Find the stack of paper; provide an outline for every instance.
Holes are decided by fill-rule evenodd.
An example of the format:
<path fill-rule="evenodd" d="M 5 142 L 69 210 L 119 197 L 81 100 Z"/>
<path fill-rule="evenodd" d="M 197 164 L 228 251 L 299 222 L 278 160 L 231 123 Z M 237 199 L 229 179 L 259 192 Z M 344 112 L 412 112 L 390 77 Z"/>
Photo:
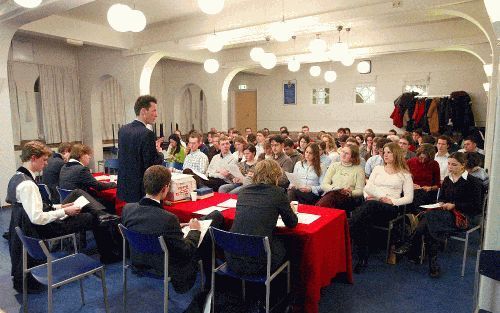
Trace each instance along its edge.
<path fill-rule="evenodd" d="M 312 214 L 304 213 L 299 213 L 301 212 L 297 213 L 298 221 L 298 223 L 307 225 L 312 223 L 317 220 L 321 216 Z M 277 221 L 276 227 L 284 227 L 286 226 L 280 216 Z"/>
<path fill-rule="evenodd" d="M 106 175 L 101 175 L 99 176 L 95 176 L 94 178 L 99 181 L 110 180 L 110 176 Z"/>
<path fill-rule="evenodd" d="M 442 207 L 442 204 L 438 203 L 434 204 L 422 205 L 419 207 L 423 208 L 428 209 L 433 209 Z"/>
<path fill-rule="evenodd" d="M 210 206 L 212 207 L 205 208 L 194 212 L 194 213 L 202 215 L 207 215 L 213 212 L 214 211 L 223 211 L 229 209 L 226 207 Z"/>
<path fill-rule="evenodd" d="M 216 205 L 220 207 L 231 208 L 236 208 L 237 200 L 235 199 L 229 199 L 225 201 L 218 204 Z"/>

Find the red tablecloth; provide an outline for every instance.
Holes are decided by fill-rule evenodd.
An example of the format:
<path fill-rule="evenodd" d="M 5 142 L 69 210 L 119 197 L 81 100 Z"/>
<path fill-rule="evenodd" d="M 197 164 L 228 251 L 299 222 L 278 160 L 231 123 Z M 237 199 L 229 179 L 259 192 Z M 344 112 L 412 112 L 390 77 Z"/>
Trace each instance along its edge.
<path fill-rule="evenodd" d="M 340 273 L 346 273 L 348 281 L 352 283 L 352 273 L 351 250 L 349 231 L 346 215 L 344 211 L 300 204 L 298 211 L 322 216 L 310 225 L 298 224 L 294 229 L 282 228 L 277 228 L 277 234 L 285 237 L 291 258 L 294 291 L 299 300 L 303 299 L 305 312 L 312 313 L 318 312 L 321 288 L 329 285 L 334 277 Z M 192 212 L 218 204 L 230 198 L 238 198 L 233 195 L 215 193 L 213 197 L 194 202 L 190 201 L 179 203 L 164 208 L 179 217 L 180 222 L 187 222 L 190 218 L 198 216 Z M 235 216 L 235 209 L 227 209 L 222 212 L 226 225 L 226 230 L 230 227 Z M 109 199 L 116 198 L 116 189 L 109 189 L 99 193 Z M 116 211 L 120 214 L 124 203 L 118 200 L 117 204 L 122 206 Z"/>

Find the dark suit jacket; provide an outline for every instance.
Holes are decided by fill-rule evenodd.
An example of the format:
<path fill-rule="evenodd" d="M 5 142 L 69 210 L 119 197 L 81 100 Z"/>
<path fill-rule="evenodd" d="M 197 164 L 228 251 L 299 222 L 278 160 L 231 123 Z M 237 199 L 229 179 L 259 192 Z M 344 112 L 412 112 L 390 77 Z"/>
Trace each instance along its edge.
<path fill-rule="evenodd" d="M 77 189 L 81 189 L 87 192 L 89 192 L 91 188 L 98 191 L 108 189 L 115 188 L 117 184 L 113 183 L 106 183 L 97 181 L 90 172 L 89 168 L 88 168 L 77 162 L 67 162 L 61 169 L 59 179 L 59 186 L 60 188 L 72 190 Z"/>
<path fill-rule="evenodd" d="M 51 198 L 54 203 L 58 203 L 59 196 L 57 192 L 56 186 L 59 186 L 59 176 L 61 168 L 63 167 L 65 163 L 61 154 L 54 152 L 50 158 L 48 159 L 48 163 L 46 167 L 45 167 L 43 171 L 42 182 L 47 185 L 51 193 Z"/>
<path fill-rule="evenodd" d="M 159 203 L 148 198 L 143 198 L 137 203 L 127 204 L 124 208 L 122 214 L 122 223 L 131 230 L 141 233 L 164 237 L 169 253 L 169 274 L 172 279 L 172 284 L 175 290 L 180 293 L 188 291 L 193 285 L 195 281 L 197 272 L 197 246 L 200 239 L 200 231 L 192 230 L 184 239 L 178 219 L 175 215 L 164 210 Z M 140 254 L 131 250 L 131 257 L 133 264 L 152 270 L 158 273 L 163 273 L 163 255 Z"/>
<path fill-rule="evenodd" d="M 146 169 L 152 165 L 159 165 L 163 163 L 163 154 L 157 152 L 155 144 L 155 136 L 153 132 L 148 129 L 142 122 L 136 120 L 121 127 L 118 133 L 119 161 L 117 197 L 126 202 L 138 202 L 145 194 L 143 186 L 143 176 Z"/>

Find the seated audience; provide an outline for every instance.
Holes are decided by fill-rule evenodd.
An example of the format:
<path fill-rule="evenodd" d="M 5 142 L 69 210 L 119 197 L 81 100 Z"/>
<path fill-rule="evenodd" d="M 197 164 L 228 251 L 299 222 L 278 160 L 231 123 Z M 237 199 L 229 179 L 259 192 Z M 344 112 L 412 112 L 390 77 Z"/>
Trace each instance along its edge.
<path fill-rule="evenodd" d="M 337 162 L 340 160 L 340 156 L 338 152 L 337 151 L 338 148 L 333 137 L 328 134 L 324 134 L 321 138 L 322 141 L 326 143 L 326 152 L 333 162 Z"/>
<path fill-rule="evenodd" d="M 355 198 L 360 198 L 363 194 L 363 190 L 365 183 L 365 176 L 364 171 L 360 164 L 359 150 L 357 146 L 353 145 L 348 145 L 341 149 L 341 157 L 340 162 L 335 162 L 330 165 L 321 183 L 321 188 L 324 193 L 320 200 L 316 204 L 317 206 L 341 209 L 351 211 L 354 207 Z"/>
<path fill-rule="evenodd" d="M 388 134 L 391 135 L 397 135 L 397 134 L 396 130 L 392 129 L 388 131 Z"/>
<path fill-rule="evenodd" d="M 244 161 L 244 154 L 243 152 L 247 144 L 247 142 L 244 137 L 240 136 L 236 136 L 233 141 L 235 149 L 234 153 L 232 154 L 233 156 L 237 161 L 238 162 Z"/>
<path fill-rule="evenodd" d="M 310 131 L 309 126 L 305 125 L 301 128 L 303 134 L 306 135 L 308 135 Z"/>
<path fill-rule="evenodd" d="M 364 136 L 361 134 L 359 134 L 355 136 L 356 141 L 357 141 L 360 148 L 360 150 L 363 146 L 364 148 Z"/>
<path fill-rule="evenodd" d="M 168 193 L 172 174 L 164 167 L 155 165 L 148 168 L 144 175 L 144 188 L 147 195 L 137 203 L 129 203 L 123 208 L 122 221 L 123 225 L 133 231 L 158 236 L 163 236 L 169 252 L 169 273 L 174 290 L 179 293 L 186 293 L 194 286 L 198 270 L 198 260 L 202 260 L 206 278 L 210 281 L 211 255 L 211 243 L 209 234 L 205 236 L 199 248 L 200 234 L 200 222 L 196 219 L 192 219 L 186 224 L 180 224 L 177 216 L 163 209 L 161 202 L 165 199 Z M 163 255 L 140 254 L 131 248 L 130 257 L 133 265 L 137 268 L 157 274 L 162 276 L 164 267 Z M 223 217 L 219 211 L 214 211 L 202 219 L 207 220 L 212 220 L 211 226 L 219 228 L 223 225 Z M 185 238 L 181 228 L 186 225 L 191 228 Z"/>
<path fill-rule="evenodd" d="M 346 134 L 349 138 L 351 136 L 351 132 L 350 128 L 346 127 L 344 129 L 345 136 Z"/>
<path fill-rule="evenodd" d="M 416 129 L 412 131 L 412 133 L 413 145 L 408 148 L 412 151 L 415 151 L 418 146 L 422 143 L 423 135 L 422 129 Z"/>
<path fill-rule="evenodd" d="M 357 147 L 359 152 L 360 147 L 359 146 L 359 142 L 354 138 L 351 137 L 347 139 L 346 142 L 345 146 L 353 146 L 353 145 Z M 366 164 L 366 160 L 362 158 L 360 158 L 360 162 L 359 164 L 364 170 L 364 168 Z"/>
<path fill-rule="evenodd" d="M 373 130 L 371 129 L 366 129 L 364 133 L 365 138 L 369 135 L 373 135 L 371 136 L 375 137 L 375 134 Z"/>
<path fill-rule="evenodd" d="M 271 145 L 270 140 L 269 138 L 266 138 L 263 145 L 264 152 L 258 155 L 258 161 L 260 161 L 266 159 L 271 159 L 273 158 L 273 154 Z"/>
<path fill-rule="evenodd" d="M 207 172 L 208 181 L 204 181 L 203 184 L 211 188 L 216 191 L 223 185 L 231 183 L 231 176 L 227 168 L 228 165 L 238 163 L 234 156 L 230 151 L 230 145 L 228 137 L 224 136 L 220 138 L 220 146 L 221 152 L 213 157 L 208 167 Z"/>
<path fill-rule="evenodd" d="M 36 174 L 42 171 L 47 164 L 48 157 L 53 152 L 42 143 L 37 141 L 30 141 L 23 146 L 21 154 L 22 165 L 8 183 L 6 202 L 12 205 L 9 233 L 9 247 L 11 262 L 11 273 L 15 290 L 21 293 L 23 288 L 22 251 L 22 244 L 15 231 L 15 227 L 20 227 L 26 236 L 43 239 L 51 238 L 81 231 L 92 230 L 97 244 L 97 248 L 101 256 L 101 261 L 107 263 L 115 261 L 110 244 L 106 228 L 100 227 L 100 219 L 110 215 L 103 211 L 104 207 L 82 190 L 75 190 L 64 200 L 62 205 L 54 205 L 41 197 L 39 189 L 34 180 Z M 40 285 L 28 274 L 27 288 L 30 293 L 40 289 Z M 84 196 L 91 202 L 83 208 L 75 206 L 73 202 L 80 196 Z M 28 255 L 28 268 L 36 265 L 35 261 Z"/>
<path fill-rule="evenodd" d="M 264 153 L 264 143 L 266 139 L 266 138 L 264 130 L 258 130 L 256 134 L 256 141 L 257 143 L 255 145 L 256 150 L 256 154 L 257 158 L 262 153 Z"/>
<path fill-rule="evenodd" d="M 326 143 L 322 141 L 321 140 L 318 144 L 320 151 L 320 161 L 321 165 L 323 168 L 328 169 L 328 168 L 332 162 L 332 160 L 328 155 L 326 152 Z"/>
<path fill-rule="evenodd" d="M 369 133 L 366 137 L 365 135 L 365 142 L 363 146 L 361 147 L 360 152 L 360 157 L 366 160 L 368 160 L 372 155 L 374 135 Z"/>
<path fill-rule="evenodd" d="M 221 193 L 225 193 L 236 194 L 240 191 L 241 187 L 247 185 L 251 183 L 251 178 L 253 177 L 255 164 L 258 162 L 255 156 L 256 150 L 253 145 L 248 145 L 244 151 L 245 156 L 245 160 L 237 164 L 241 172 L 245 179 L 242 180 L 236 177 L 232 177 L 232 183 L 227 184 L 220 186 L 218 192 Z"/>
<path fill-rule="evenodd" d="M 185 158 L 183 165 L 183 173 L 188 174 L 192 174 L 194 179 L 196 180 L 197 188 L 201 187 L 201 178 L 195 174 L 197 172 L 203 174 L 205 174 L 207 170 L 209 161 L 207 156 L 199 150 L 199 146 L 202 138 L 200 134 L 196 132 L 191 132 L 188 139 L 188 144 L 189 154 Z"/>
<path fill-rule="evenodd" d="M 265 137 L 267 138 L 270 134 L 270 130 L 268 128 L 264 128 L 262 129 L 263 133 L 264 137 Z"/>
<path fill-rule="evenodd" d="M 285 193 L 282 188 L 278 187 L 278 183 L 282 175 L 282 171 L 279 165 L 273 160 L 264 160 L 257 163 L 255 167 L 255 173 L 253 179 L 253 184 L 246 186 L 240 190 L 236 207 L 236 214 L 230 232 L 252 235 L 265 236 L 269 238 L 272 256 L 271 261 L 272 265 L 271 270 L 273 270 L 282 264 L 285 259 L 286 253 L 285 247 L 281 238 L 273 236 L 278 218 L 280 215 L 286 227 L 296 227 L 298 220 L 297 216 L 290 207 L 290 203 Z M 249 275 L 256 274 L 263 274 L 266 270 L 266 260 L 265 256 L 255 257 L 244 257 L 226 254 L 226 259 L 230 268 L 237 273 Z"/>
<path fill-rule="evenodd" d="M 252 133 L 247 135 L 247 144 L 251 144 L 255 146 L 257 143 L 256 135 Z"/>
<path fill-rule="evenodd" d="M 303 155 L 297 150 L 294 147 L 294 143 L 291 139 L 287 138 L 284 141 L 284 151 L 287 156 L 292 160 L 292 164 L 295 165 L 297 162 L 302 160 L 303 159 Z"/>
<path fill-rule="evenodd" d="M 397 206 L 409 204 L 413 201 L 413 182 L 406 163 L 403 152 L 399 145 L 393 142 L 385 144 L 383 151 L 383 165 L 379 165 L 374 168 L 364 189 L 365 197 L 366 201 L 361 206 L 354 210 L 350 222 L 351 232 L 358 261 L 354 269 L 355 273 L 360 273 L 365 270 L 368 264 L 369 250 L 368 244 L 372 227 L 376 223 L 387 224 L 388 221 L 396 217 L 399 211 Z"/>
<path fill-rule="evenodd" d="M 209 149 L 208 157 L 208 161 L 210 162 L 214 156 L 220 153 L 220 148 L 219 144 L 220 136 L 219 134 L 214 134 L 212 137 L 212 145 Z"/>
<path fill-rule="evenodd" d="M 290 138 L 289 133 L 289 131 L 288 130 L 284 130 L 280 132 L 281 136 L 283 139 L 288 138 Z"/>
<path fill-rule="evenodd" d="M 284 139 L 280 136 L 276 135 L 271 137 L 270 140 L 273 157 L 271 158 L 279 164 L 283 172 L 282 174 L 282 178 L 280 179 L 279 186 L 286 188 L 289 183 L 287 178 L 284 172 L 288 172 L 289 173 L 293 172 L 294 165 L 291 160 L 284 152 Z"/>
<path fill-rule="evenodd" d="M 479 153 L 481 158 L 481 162 L 480 166 L 484 168 L 484 150 L 481 149 L 477 147 L 477 139 L 473 136 L 469 136 L 464 139 L 463 145 L 463 149 L 457 150 L 460 152 L 475 152 Z"/>
<path fill-rule="evenodd" d="M 375 146 L 376 149 L 378 154 L 377 154 L 373 156 L 368 159 L 365 165 L 365 173 L 366 177 L 369 177 L 376 166 L 383 165 L 384 163 L 384 157 L 383 159 L 384 151 L 384 147 L 386 144 L 391 142 L 391 141 L 385 138 L 380 138 L 377 142 Z"/>
<path fill-rule="evenodd" d="M 173 134 L 168 137 L 169 142 L 168 150 L 164 150 L 165 160 L 169 163 L 175 163 L 182 164 L 184 163 L 185 155 L 185 149 L 182 145 L 180 139 L 177 134 Z M 210 138 L 210 142 L 212 140 L 211 136 Z"/>
<path fill-rule="evenodd" d="M 420 144 L 428 144 L 435 145 L 435 138 L 433 136 L 429 135 L 425 135 L 421 137 L 423 138 L 422 139 Z"/>
<path fill-rule="evenodd" d="M 322 167 L 321 166 L 319 150 L 319 146 L 315 143 L 310 143 L 305 150 L 304 159 L 295 163 L 293 174 L 299 175 L 302 186 L 290 186 L 288 190 L 288 196 L 290 201 L 298 201 L 299 203 L 310 204 L 315 204 L 320 197 L 322 191 L 320 185 L 324 175 L 326 168 Z"/>
<path fill-rule="evenodd" d="M 437 192 L 441 185 L 439 164 L 434 160 L 435 152 L 434 146 L 424 143 L 417 148 L 415 157 L 407 161 L 413 181 L 414 187 L 413 212 L 417 213 L 421 211 L 420 205 L 435 203 L 437 196 Z"/>
<path fill-rule="evenodd" d="M 200 137 L 198 149 L 208 157 L 209 151 L 209 147 L 203 143 L 203 137 L 201 132 L 199 135 Z M 190 137 L 192 133 L 198 133 L 197 131 L 193 129 L 188 134 L 188 138 Z M 187 150 L 191 149 L 189 148 L 191 147 L 187 147 Z"/>
<path fill-rule="evenodd" d="M 184 142 L 182 138 L 182 134 L 180 130 L 175 130 L 174 133 L 175 134 L 180 138 L 181 145 L 186 148 L 187 145 L 186 142 Z"/>
<path fill-rule="evenodd" d="M 347 135 L 343 135 L 339 137 L 338 138 L 338 146 L 341 148 L 343 148 L 345 145 L 347 141 L 347 139 L 350 137 Z"/>
<path fill-rule="evenodd" d="M 399 139 L 398 143 L 401 148 L 405 154 L 405 159 L 408 160 L 416 156 L 415 152 L 409 150 L 411 139 L 409 136 L 403 136 Z"/>
<path fill-rule="evenodd" d="M 442 206 L 438 209 L 427 210 L 420 217 L 419 222 L 413 235 L 407 243 L 394 251 L 399 254 L 404 254 L 409 252 L 409 258 L 415 260 L 420 253 L 421 241 L 423 236 L 426 243 L 426 250 L 428 254 L 429 262 L 429 275 L 434 278 L 440 277 L 440 268 L 437 257 L 438 251 L 440 246 L 450 234 L 462 229 L 468 228 L 468 223 L 472 217 L 481 212 L 481 182 L 475 177 L 471 175 L 465 170 L 466 160 L 464 153 L 458 152 L 449 156 L 448 167 L 449 174 L 443 181 L 438 201 Z"/>
<path fill-rule="evenodd" d="M 480 166 L 482 159 L 479 153 L 475 152 L 470 153 L 469 152 L 465 153 L 466 157 L 466 163 L 465 168 L 469 175 L 470 175 L 477 178 L 481 181 L 483 187 L 483 191 L 487 191 L 489 184 L 489 177 L 487 173 L 484 168 L 480 167 Z"/>
<path fill-rule="evenodd" d="M 58 148 L 58 152 L 54 152 L 48 160 L 48 165 L 43 169 L 42 183 L 46 184 L 49 189 L 51 197 L 51 201 L 54 203 L 60 203 L 59 195 L 56 188 L 59 184 L 59 177 L 60 171 L 64 164 L 68 162 L 72 144 L 68 142 L 62 142 Z"/>
<path fill-rule="evenodd" d="M 305 149 L 311 141 L 310 137 L 306 134 L 302 134 L 304 135 L 299 136 L 298 141 L 298 146 L 297 151 L 301 154 L 303 155 L 305 151 Z"/>
<path fill-rule="evenodd" d="M 438 162 L 440 169 L 440 178 L 442 182 L 447 175 L 448 177 L 448 159 L 449 155 L 448 150 L 452 142 L 450 137 L 444 135 L 439 137 L 438 137 L 436 146 L 437 148 L 437 152 L 434 158 L 434 160 Z"/>

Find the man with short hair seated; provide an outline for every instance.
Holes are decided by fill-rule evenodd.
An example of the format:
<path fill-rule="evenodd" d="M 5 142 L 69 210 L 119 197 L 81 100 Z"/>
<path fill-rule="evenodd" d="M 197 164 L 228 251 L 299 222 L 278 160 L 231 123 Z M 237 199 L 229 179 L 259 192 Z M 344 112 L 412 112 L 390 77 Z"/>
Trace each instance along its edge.
<path fill-rule="evenodd" d="M 292 160 L 292 163 L 295 167 L 295 165 L 298 161 L 302 161 L 303 157 L 303 155 L 297 151 L 294 147 L 294 143 L 291 139 L 287 138 L 284 141 L 284 148 L 283 148 L 286 155 Z"/>
<path fill-rule="evenodd" d="M 185 157 L 183 165 L 183 173 L 188 174 L 192 174 L 194 179 L 196 180 L 197 188 L 201 187 L 201 178 L 195 173 L 200 173 L 205 175 L 209 163 L 207 155 L 200 151 L 199 148 L 201 143 L 202 137 L 198 132 L 190 132 L 188 139 L 188 144 L 189 154 Z"/>
<path fill-rule="evenodd" d="M 225 136 L 221 136 L 219 141 L 220 153 L 215 155 L 210 162 L 207 171 L 207 176 L 209 180 L 202 183 L 216 191 L 223 185 L 230 183 L 232 183 L 230 174 L 226 167 L 231 164 L 235 165 L 238 163 L 236 158 L 234 156 L 230 151 L 230 145 L 229 138 Z"/>
<path fill-rule="evenodd" d="M 53 203 L 59 203 L 59 195 L 56 188 L 59 184 L 59 177 L 61 169 L 64 165 L 69 159 L 72 144 L 68 142 L 62 142 L 58 148 L 58 152 L 54 152 L 51 157 L 49 157 L 47 166 L 43 169 L 42 183 L 46 184 L 50 191 L 51 199 Z"/>
<path fill-rule="evenodd" d="M 196 219 L 191 219 L 187 224 L 191 229 L 185 238 L 177 216 L 163 209 L 162 202 L 167 196 L 171 179 L 171 175 L 168 169 L 159 165 L 153 165 L 147 169 L 144 175 L 144 189 L 147 195 L 137 203 L 129 203 L 124 207 L 122 215 L 122 223 L 131 230 L 141 233 L 164 237 L 169 253 L 169 272 L 174 290 L 179 293 L 184 293 L 190 290 L 195 283 L 197 271 L 197 262 L 201 258 L 203 262 L 206 279 L 210 279 L 211 255 L 211 248 L 210 237 L 207 233 L 199 249 L 200 233 L 200 222 Z M 163 274 L 163 256 L 136 253 L 131 248 L 131 258 L 133 265 L 158 274 Z M 211 226 L 219 228 L 223 225 L 223 217 L 219 211 L 215 211 L 203 218 L 212 220 Z"/>

